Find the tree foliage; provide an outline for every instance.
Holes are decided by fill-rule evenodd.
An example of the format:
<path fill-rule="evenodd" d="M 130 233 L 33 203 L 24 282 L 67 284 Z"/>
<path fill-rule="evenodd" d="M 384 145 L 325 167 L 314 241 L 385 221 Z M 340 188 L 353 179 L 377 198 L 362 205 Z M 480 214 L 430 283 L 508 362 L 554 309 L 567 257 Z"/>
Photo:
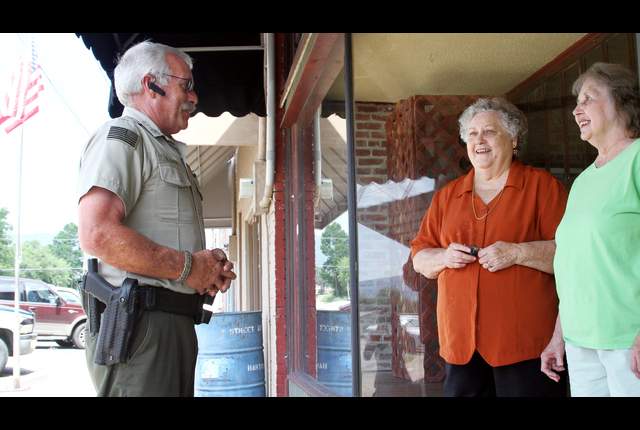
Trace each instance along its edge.
<path fill-rule="evenodd" d="M 21 277 L 25 278 L 38 279 L 57 286 L 74 286 L 74 274 L 65 260 L 53 254 L 49 246 L 44 246 L 37 241 L 29 241 L 24 243 L 22 247 L 21 272 Z"/>
<path fill-rule="evenodd" d="M 9 269 L 13 268 L 14 262 L 14 246 L 11 237 L 11 233 L 12 229 L 11 225 L 7 222 L 8 210 L 4 208 L 0 208 L 0 269 Z M 0 275 L 9 275 L 8 271 L 1 271 Z"/>
<path fill-rule="evenodd" d="M 82 267 L 82 252 L 80 248 L 78 237 L 78 228 L 73 222 L 65 225 L 61 231 L 55 236 L 51 245 L 50 246 L 52 253 L 66 262 L 72 268 L 78 268 Z"/>
<path fill-rule="evenodd" d="M 59 286 L 75 288 L 82 275 L 82 252 L 79 246 L 77 226 L 73 223 L 68 223 L 54 238 L 52 244 L 45 246 L 37 241 L 28 241 L 22 244 L 20 268 L 20 276 L 24 278 L 39 279 L 45 282 Z M 8 210 L 0 207 L 0 270 L 0 276 L 13 276 L 14 266 L 14 246 L 10 238 L 11 226 L 7 221 Z"/>
<path fill-rule="evenodd" d="M 325 287 L 328 286 L 333 288 L 335 297 L 348 297 L 349 273 L 349 257 L 348 236 L 337 223 L 333 223 L 326 227 L 321 237 L 321 243 L 320 248 L 322 252 L 327 258 L 319 272 L 320 278 Z"/>

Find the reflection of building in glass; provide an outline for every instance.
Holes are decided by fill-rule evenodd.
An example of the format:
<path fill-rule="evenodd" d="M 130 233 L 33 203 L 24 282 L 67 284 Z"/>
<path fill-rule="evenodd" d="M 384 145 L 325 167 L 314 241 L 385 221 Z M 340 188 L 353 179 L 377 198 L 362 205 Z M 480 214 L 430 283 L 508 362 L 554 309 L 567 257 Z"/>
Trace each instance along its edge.
<path fill-rule="evenodd" d="M 384 159 L 388 180 L 382 183 L 370 182 L 358 189 L 358 221 L 385 238 L 377 243 L 366 244 L 366 239 L 359 238 L 361 317 L 363 322 L 367 304 L 363 297 L 367 285 L 365 272 L 370 267 L 379 272 L 386 268 L 392 272 L 380 274 L 374 282 L 378 285 L 385 282 L 389 285 L 384 300 L 385 314 L 377 317 L 383 321 L 379 349 L 391 355 L 388 361 L 381 360 L 379 369 L 386 365 L 397 380 L 386 382 L 387 391 L 400 380 L 406 381 L 403 393 L 412 393 L 409 383 L 441 383 L 444 376 L 444 362 L 439 356 L 436 316 L 437 283 L 414 273 L 409 255 L 409 246 L 430 203 L 434 191 L 464 172 L 468 166 L 464 147 L 459 143 L 457 121 L 458 114 L 476 97 L 472 96 L 415 96 L 397 103 L 385 122 L 387 151 Z M 388 256 L 399 244 L 401 251 L 395 258 Z M 363 395 L 365 377 L 363 372 Z"/>
<path fill-rule="evenodd" d="M 409 248 L 359 223 L 358 230 L 359 259 L 360 263 L 359 278 L 359 305 L 360 315 L 363 385 L 363 394 L 372 396 L 374 389 L 377 395 L 382 395 L 384 387 L 381 382 L 392 375 L 408 379 L 404 358 L 398 351 L 397 344 L 401 325 L 399 320 L 400 312 L 417 312 L 417 294 L 405 286 L 402 279 L 402 266 L 409 253 Z M 412 376 L 417 380 L 422 379 L 422 370 Z"/>

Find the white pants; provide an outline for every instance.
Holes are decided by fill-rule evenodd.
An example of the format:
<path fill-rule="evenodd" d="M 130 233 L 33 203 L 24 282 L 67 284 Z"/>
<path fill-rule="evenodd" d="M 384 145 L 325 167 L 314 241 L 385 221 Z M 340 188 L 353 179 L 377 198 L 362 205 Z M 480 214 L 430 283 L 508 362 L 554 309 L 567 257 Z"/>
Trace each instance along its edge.
<path fill-rule="evenodd" d="M 593 349 L 579 347 L 566 342 L 565 346 L 567 359 L 571 397 L 640 397 L 640 381 L 631 370 L 631 349 L 617 349 L 613 350 Z"/>

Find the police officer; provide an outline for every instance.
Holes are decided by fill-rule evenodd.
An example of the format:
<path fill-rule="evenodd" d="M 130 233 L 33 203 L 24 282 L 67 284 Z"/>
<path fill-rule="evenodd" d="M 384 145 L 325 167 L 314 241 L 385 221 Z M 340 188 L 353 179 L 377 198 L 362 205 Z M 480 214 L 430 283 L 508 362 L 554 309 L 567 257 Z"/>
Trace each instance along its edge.
<path fill-rule="evenodd" d="M 121 285 L 125 278 L 136 278 L 140 285 L 155 292 L 171 304 L 198 299 L 200 295 L 226 291 L 235 277 L 232 264 L 221 249 L 206 250 L 202 214 L 202 197 L 195 177 L 184 161 L 186 146 L 171 136 L 185 128 L 198 100 L 194 87 L 191 58 L 180 50 L 164 45 L 145 41 L 132 47 L 122 56 L 114 72 L 116 94 L 125 108 L 121 117 L 108 121 L 89 139 L 81 158 L 78 190 L 79 202 L 79 241 L 84 252 L 99 258 L 99 272 L 111 285 Z M 96 335 L 88 335 L 86 353 L 89 370 L 98 396 L 193 396 L 197 344 L 193 317 L 172 311 L 155 310 L 142 312 L 131 338 L 129 359 L 124 363 L 107 366 L 94 364 Z"/>

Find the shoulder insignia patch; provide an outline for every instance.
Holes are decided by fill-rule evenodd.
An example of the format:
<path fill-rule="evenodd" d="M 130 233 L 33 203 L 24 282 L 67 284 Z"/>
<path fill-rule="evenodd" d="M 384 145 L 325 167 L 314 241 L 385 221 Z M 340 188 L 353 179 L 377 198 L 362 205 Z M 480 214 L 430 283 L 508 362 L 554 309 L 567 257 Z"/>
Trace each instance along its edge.
<path fill-rule="evenodd" d="M 135 149 L 137 145 L 138 139 L 139 137 L 137 133 L 126 128 L 122 127 L 115 126 L 111 126 L 108 132 L 107 139 L 118 140 L 123 142 L 129 145 Z"/>

